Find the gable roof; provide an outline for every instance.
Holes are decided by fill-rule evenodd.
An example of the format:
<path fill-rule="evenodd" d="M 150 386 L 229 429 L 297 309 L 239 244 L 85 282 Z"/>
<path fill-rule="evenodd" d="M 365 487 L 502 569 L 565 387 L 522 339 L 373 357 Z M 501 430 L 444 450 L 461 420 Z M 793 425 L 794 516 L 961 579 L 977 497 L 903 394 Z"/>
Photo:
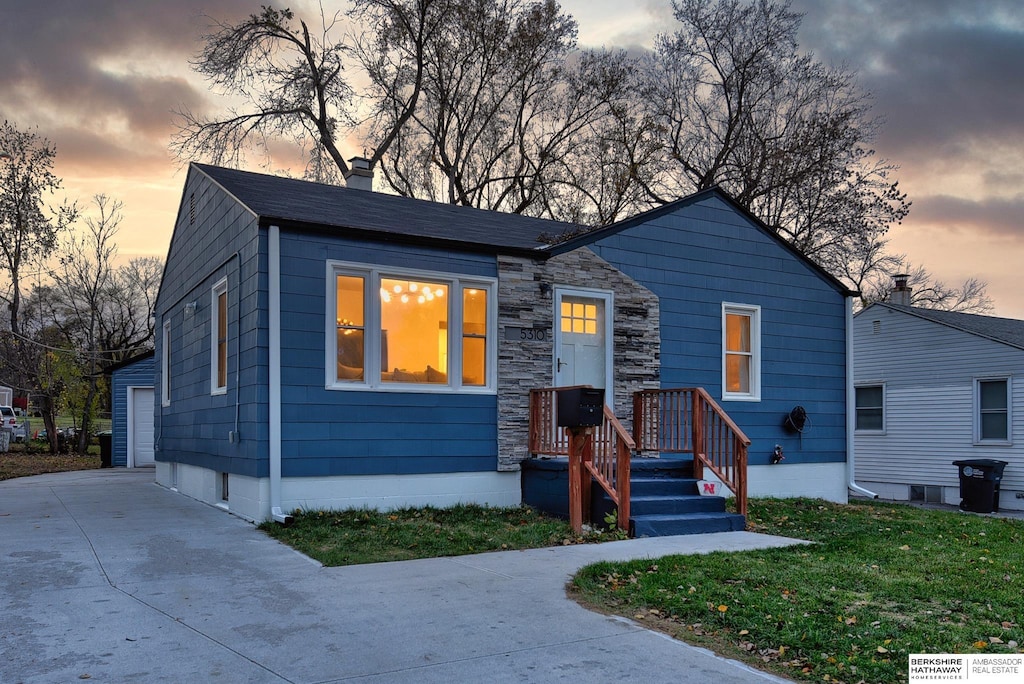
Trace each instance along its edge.
<path fill-rule="evenodd" d="M 108 367 L 103 371 L 105 375 L 110 375 L 114 372 L 144 360 L 155 358 L 155 350 L 151 349 L 146 351 L 124 359 Z"/>
<path fill-rule="evenodd" d="M 320 230 L 340 229 L 349 234 L 359 234 L 380 239 L 433 244 L 443 243 L 476 251 L 526 253 L 541 257 L 548 243 L 540 241 L 541 234 L 556 235 L 580 228 L 573 224 L 380 193 L 194 163 L 192 167 L 207 176 L 258 217 L 261 224 Z"/>
<path fill-rule="evenodd" d="M 713 197 L 719 198 L 844 296 L 854 296 L 858 294 L 799 251 L 717 186 L 688 196 L 605 227 L 581 233 L 581 225 L 513 214 L 472 208 L 208 165 L 192 162 L 191 167 L 212 180 L 257 216 L 261 224 L 317 230 L 343 229 L 346 234 L 418 244 L 445 245 L 476 251 L 525 254 L 542 259 L 569 251 Z M 555 237 L 556 243 L 542 242 L 541 235 Z M 557 243 L 559 235 L 574 235 Z"/>
<path fill-rule="evenodd" d="M 965 313 L 936 310 L 897 304 L 879 302 L 873 304 L 856 315 L 861 316 L 874 307 L 882 307 L 910 315 L 942 325 L 1018 348 L 1024 349 L 1024 321 L 1019 320 Z"/>
<path fill-rule="evenodd" d="M 844 296 L 857 296 L 859 292 L 851 289 L 784 239 L 717 185 L 607 226 L 578 236 L 556 245 L 550 249 L 553 254 L 563 253 L 652 220 L 664 215 L 699 203 L 713 197 L 718 198 L 747 220 L 758 230 L 773 240 L 798 260 L 803 263 Z"/>

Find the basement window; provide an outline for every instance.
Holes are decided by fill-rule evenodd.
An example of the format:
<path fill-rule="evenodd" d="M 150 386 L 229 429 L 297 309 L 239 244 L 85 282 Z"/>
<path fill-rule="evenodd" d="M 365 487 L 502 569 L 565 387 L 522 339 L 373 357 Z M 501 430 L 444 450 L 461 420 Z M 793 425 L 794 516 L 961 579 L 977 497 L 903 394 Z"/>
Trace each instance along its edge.
<path fill-rule="evenodd" d="M 909 501 L 918 501 L 928 503 L 942 503 L 942 487 L 937 485 L 909 485 Z"/>

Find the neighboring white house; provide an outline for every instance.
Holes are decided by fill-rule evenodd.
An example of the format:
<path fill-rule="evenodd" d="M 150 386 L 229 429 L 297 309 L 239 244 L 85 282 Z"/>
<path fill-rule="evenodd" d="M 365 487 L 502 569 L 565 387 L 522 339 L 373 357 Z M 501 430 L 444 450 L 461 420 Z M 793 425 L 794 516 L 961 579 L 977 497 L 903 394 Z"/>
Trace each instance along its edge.
<path fill-rule="evenodd" d="M 854 320 L 855 431 L 854 436 L 855 476 L 858 484 L 886 499 L 913 500 L 960 504 L 959 471 L 951 462 L 966 459 L 995 459 L 1008 462 L 1001 484 L 999 509 L 1024 511 L 1024 321 L 926 309 L 899 304 L 876 303 L 857 314 Z"/>

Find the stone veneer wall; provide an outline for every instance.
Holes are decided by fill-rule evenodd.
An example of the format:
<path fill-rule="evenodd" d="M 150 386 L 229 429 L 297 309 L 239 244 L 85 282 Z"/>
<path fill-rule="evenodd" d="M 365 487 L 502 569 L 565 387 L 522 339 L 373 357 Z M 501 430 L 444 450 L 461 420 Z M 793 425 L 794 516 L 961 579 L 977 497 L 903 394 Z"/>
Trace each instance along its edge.
<path fill-rule="evenodd" d="M 658 389 L 660 385 L 660 316 L 657 296 L 616 269 L 587 248 L 583 248 L 543 261 L 512 257 L 499 257 L 498 322 L 498 423 L 499 471 L 517 470 L 521 461 L 528 458 L 529 418 L 529 393 L 531 389 L 551 386 L 553 379 L 553 287 L 562 286 L 610 290 L 614 292 L 614 411 L 626 428 L 631 429 L 633 392 L 642 389 Z M 543 340 L 505 339 L 508 327 L 543 329 L 548 333 Z"/>

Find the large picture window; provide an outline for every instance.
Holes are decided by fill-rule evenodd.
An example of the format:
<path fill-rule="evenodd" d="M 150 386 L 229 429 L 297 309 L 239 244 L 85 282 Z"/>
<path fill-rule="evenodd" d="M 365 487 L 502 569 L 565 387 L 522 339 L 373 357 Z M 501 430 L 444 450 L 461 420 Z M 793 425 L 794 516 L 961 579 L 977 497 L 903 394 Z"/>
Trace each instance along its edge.
<path fill-rule="evenodd" d="M 723 332 L 723 356 L 722 373 L 723 399 L 757 401 L 760 397 L 760 307 L 734 304 L 723 304 L 722 328 Z"/>
<path fill-rule="evenodd" d="M 457 389 L 494 389 L 494 359 L 496 352 L 494 339 L 495 285 L 493 280 L 416 271 L 387 270 L 355 265 L 331 263 L 328 271 L 330 283 L 328 301 L 329 315 L 334 321 L 328 342 L 328 385 L 334 388 L 386 389 L 398 387 L 443 391 Z"/>
<path fill-rule="evenodd" d="M 998 378 L 994 379 L 980 379 L 975 381 L 976 408 L 976 442 L 987 442 L 1006 443 L 1010 442 L 1011 429 L 1010 412 L 1010 382 L 1008 378 Z"/>

